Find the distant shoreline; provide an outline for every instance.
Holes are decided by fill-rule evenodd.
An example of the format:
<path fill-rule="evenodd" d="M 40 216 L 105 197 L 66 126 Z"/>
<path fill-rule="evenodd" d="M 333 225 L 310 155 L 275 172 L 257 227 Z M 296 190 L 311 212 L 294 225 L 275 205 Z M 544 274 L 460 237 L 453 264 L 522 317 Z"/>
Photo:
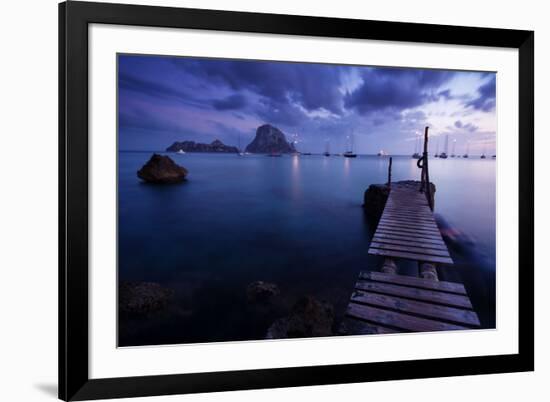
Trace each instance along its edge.
<path fill-rule="evenodd" d="M 118 153 L 158 153 L 172 155 L 180 155 L 180 153 L 163 150 L 118 150 Z M 376 154 L 364 154 L 356 153 L 360 157 L 376 157 L 385 160 L 392 157 L 415 159 L 410 156 L 412 155 L 393 155 L 379 156 Z M 454 158 L 449 158 L 446 160 L 451 160 L 455 159 L 462 160 L 477 160 L 494 161 L 497 159 L 490 156 L 484 159 L 479 158 L 482 155 L 470 155 L 469 158 L 464 158 L 460 157 Z M 221 155 L 237 155 L 236 153 L 226 152 L 205 152 L 189 151 L 182 155 L 198 154 Z M 269 155 L 269 153 L 251 153 L 247 156 L 262 156 Z M 320 153 L 312 153 L 307 155 L 303 155 L 304 157 L 311 156 L 324 156 L 322 152 Z M 343 155 L 332 154 L 326 158 L 336 157 L 343 157 Z M 296 154 L 288 153 L 283 153 L 282 156 L 293 156 Z M 439 159 L 432 156 L 430 156 L 430 160 Z"/>

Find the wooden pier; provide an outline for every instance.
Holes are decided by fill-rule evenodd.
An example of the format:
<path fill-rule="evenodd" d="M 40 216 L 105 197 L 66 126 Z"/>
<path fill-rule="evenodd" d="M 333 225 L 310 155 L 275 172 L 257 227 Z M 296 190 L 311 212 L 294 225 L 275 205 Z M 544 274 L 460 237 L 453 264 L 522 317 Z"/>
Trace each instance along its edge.
<path fill-rule="evenodd" d="M 345 317 L 340 330 L 343 334 L 365 334 L 459 330 L 478 328 L 480 323 L 476 313 L 472 310 L 472 305 L 462 284 L 415 277 L 377 272 L 362 272 L 359 277 L 347 308 Z"/>
<path fill-rule="evenodd" d="M 412 185 L 402 185 L 392 187 L 384 210 L 369 248 L 369 254 L 398 258 L 404 258 L 426 262 L 436 263 L 453 264 L 452 259 L 444 242 L 425 195 L 419 191 L 418 186 Z"/>
<path fill-rule="evenodd" d="M 429 179 L 427 154 L 428 128 L 426 128 L 423 155 L 418 162 L 418 167 L 422 169 L 420 185 L 416 182 L 391 186 L 391 157 L 388 175 L 388 184 L 390 192 L 376 230 L 369 247 L 368 254 L 386 257 L 380 272 L 361 272 L 352 294 L 340 330 L 344 334 L 365 334 L 457 330 L 479 328 L 480 324 L 463 284 L 439 281 L 435 264 L 453 265 L 452 259 L 433 215 L 433 201 Z M 397 274 L 396 258 L 418 261 L 421 277 L 402 276 Z"/>

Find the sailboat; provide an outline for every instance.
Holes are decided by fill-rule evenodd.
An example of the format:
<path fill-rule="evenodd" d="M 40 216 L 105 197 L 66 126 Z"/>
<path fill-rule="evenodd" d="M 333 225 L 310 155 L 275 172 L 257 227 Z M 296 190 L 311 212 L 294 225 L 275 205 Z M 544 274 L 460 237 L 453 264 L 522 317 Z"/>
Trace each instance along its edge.
<path fill-rule="evenodd" d="M 484 144 L 482 155 L 480 157 L 481 159 L 485 159 L 486 158 L 485 153 L 485 146 Z"/>
<path fill-rule="evenodd" d="M 437 158 L 439 157 L 439 137 L 437 137 L 436 153 L 435 153 L 434 157 Z"/>
<path fill-rule="evenodd" d="M 353 153 L 353 134 L 350 134 L 352 135 L 347 137 L 350 147 L 343 155 L 344 157 L 353 158 L 357 157 L 357 154 Z"/>
<path fill-rule="evenodd" d="M 329 140 L 326 140 L 325 145 L 325 152 L 322 154 L 325 156 L 330 156 L 330 145 Z"/>
<path fill-rule="evenodd" d="M 420 141 L 420 137 L 418 134 L 415 141 L 415 150 L 412 156 L 412 158 L 413 158 L 417 159 L 421 157 L 420 153 L 419 155 Z"/>
<path fill-rule="evenodd" d="M 439 156 L 439 158 L 445 159 L 447 158 L 448 146 L 448 135 L 446 135 L 445 139 L 445 143 L 444 152 L 442 152 Z"/>
<path fill-rule="evenodd" d="M 452 153 L 451 153 L 450 157 L 453 158 L 456 156 L 455 153 L 456 143 L 456 139 L 453 139 L 452 149 Z"/>
<path fill-rule="evenodd" d="M 467 158 L 469 157 L 468 153 L 469 155 L 469 142 L 467 142 L 466 152 L 463 156 L 463 158 Z"/>
<path fill-rule="evenodd" d="M 242 152 L 241 146 L 240 133 L 238 136 L 238 156 L 243 156 L 246 154 Z"/>
<path fill-rule="evenodd" d="M 386 153 L 388 152 L 386 152 L 382 149 L 378 152 L 377 156 L 382 157 L 389 155 Z"/>

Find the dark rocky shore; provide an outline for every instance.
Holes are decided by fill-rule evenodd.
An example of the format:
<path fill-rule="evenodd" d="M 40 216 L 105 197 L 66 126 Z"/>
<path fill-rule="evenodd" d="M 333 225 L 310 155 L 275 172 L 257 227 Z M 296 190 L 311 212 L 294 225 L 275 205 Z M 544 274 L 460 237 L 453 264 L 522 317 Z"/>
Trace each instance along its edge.
<path fill-rule="evenodd" d="M 134 314 L 144 314 L 162 310 L 171 300 L 174 294 L 172 290 L 164 287 L 154 282 L 133 282 L 121 281 L 119 284 L 119 293 L 118 295 L 120 312 Z"/>
<path fill-rule="evenodd" d="M 182 151 L 186 152 L 219 153 L 238 153 L 239 149 L 234 146 L 225 145 L 222 141 L 218 140 L 214 140 L 211 144 L 197 143 L 192 141 L 175 142 L 165 150 L 168 152 L 177 152 Z"/>
<path fill-rule="evenodd" d="M 276 320 L 269 328 L 266 335 L 266 339 L 294 338 L 328 336 L 333 335 L 334 311 L 334 307 L 328 302 L 318 300 L 312 296 L 308 296 L 301 297 L 294 305 L 289 315 Z"/>

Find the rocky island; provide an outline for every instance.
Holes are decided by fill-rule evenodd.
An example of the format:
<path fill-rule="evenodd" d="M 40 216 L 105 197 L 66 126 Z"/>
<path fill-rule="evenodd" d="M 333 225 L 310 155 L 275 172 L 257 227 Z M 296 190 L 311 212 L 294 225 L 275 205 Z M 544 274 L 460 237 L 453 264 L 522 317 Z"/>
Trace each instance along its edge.
<path fill-rule="evenodd" d="M 287 142 L 284 133 L 277 128 L 269 124 L 265 124 L 257 128 L 255 137 L 251 143 L 246 148 L 246 152 L 253 153 L 290 153 L 297 152 L 293 144 Z"/>
<path fill-rule="evenodd" d="M 239 153 L 238 147 L 225 145 L 224 143 L 219 140 L 214 140 L 211 144 L 198 143 L 191 141 L 175 142 L 165 150 L 168 152 L 177 152 L 181 151 L 186 152 L 193 152 L 216 153 Z"/>

